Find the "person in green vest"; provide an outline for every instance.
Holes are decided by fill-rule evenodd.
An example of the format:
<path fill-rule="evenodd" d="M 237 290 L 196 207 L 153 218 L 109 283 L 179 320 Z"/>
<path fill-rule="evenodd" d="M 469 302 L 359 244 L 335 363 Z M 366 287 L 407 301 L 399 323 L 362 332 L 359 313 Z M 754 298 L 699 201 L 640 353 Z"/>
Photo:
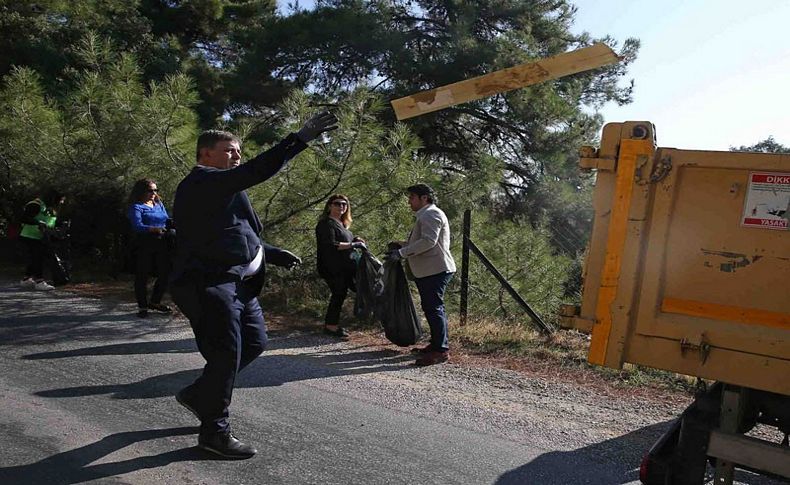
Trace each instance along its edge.
<path fill-rule="evenodd" d="M 23 222 L 19 239 L 27 251 L 28 261 L 24 277 L 20 283 L 20 287 L 44 291 L 48 291 L 55 288 L 45 281 L 43 275 L 44 263 L 47 252 L 45 237 L 46 232 L 55 228 L 58 212 L 65 201 L 65 196 L 57 190 L 48 190 L 44 196 L 32 200 L 25 205 L 23 215 Z"/>

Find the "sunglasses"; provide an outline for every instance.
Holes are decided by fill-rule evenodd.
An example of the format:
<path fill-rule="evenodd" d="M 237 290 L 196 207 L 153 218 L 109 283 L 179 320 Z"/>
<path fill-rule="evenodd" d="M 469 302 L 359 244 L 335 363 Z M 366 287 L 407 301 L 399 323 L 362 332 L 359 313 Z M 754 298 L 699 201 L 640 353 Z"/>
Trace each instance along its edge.
<path fill-rule="evenodd" d="M 148 189 L 147 192 L 150 193 L 158 193 L 158 189 Z"/>
<path fill-rule="evenodd" d="M 349 205 L 348 204 L 348 203 L 344 201 L 334 201 L 336 202 L 332 202 L 331 205 L 340 207 Z"/>

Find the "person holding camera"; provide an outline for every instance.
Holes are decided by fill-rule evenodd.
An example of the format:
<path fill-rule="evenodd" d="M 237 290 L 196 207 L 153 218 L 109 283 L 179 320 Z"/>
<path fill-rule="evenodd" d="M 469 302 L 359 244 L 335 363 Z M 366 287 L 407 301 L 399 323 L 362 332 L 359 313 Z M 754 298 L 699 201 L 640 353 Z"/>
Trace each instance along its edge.
<path fill-rule="evenodd" d="M 172 237 L 167 228 L 169 217 L 166 209 L 160 198 L 155 180 L 145 178 L 135 182 L 130 194 L 127 214 L 132 230 L 132 245 L 136 254 L 135 263 L 135 278 L 134 287 L 138 308 L 137 317 L 147 318 L 149 309 L 168 314 L 173 310 L 160 302 L 166 292 L 171 262 L 168 237 Z M 152 272 L 156 277 L 150 300 L 147 297 L 147 283 Z"/>
<path fill-rule="evenodd" d="M 327 201 L 315 230 L 317 245 L 317 270 L 319 274 L 329 287 L 331 294 L 324 321 L 324 333 L 344 339 L 348 337 L 348 333 L 345 328 L 338 325 L 343 303 L 349 290 L 356 291 L 355 283 L 356 269 L 355 249 L 366 249 L 364 240 L 353 235 L 349 229 L 352 221 L 350 201 L 347 196 L 340 194 L 333 194 Z"/>

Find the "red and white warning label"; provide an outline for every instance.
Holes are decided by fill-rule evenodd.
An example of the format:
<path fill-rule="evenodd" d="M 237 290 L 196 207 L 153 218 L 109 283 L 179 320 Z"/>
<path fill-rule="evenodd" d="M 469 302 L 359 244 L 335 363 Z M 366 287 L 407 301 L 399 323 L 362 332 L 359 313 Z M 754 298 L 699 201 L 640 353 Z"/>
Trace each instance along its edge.
<path fill-rule="evenodd" d="M 769 229 L 788 230 L 790 226 L 788 219 L 790 215 L 790 173 L 764 172 L 750 172 L 749 177 L 749 184 L 746 196 L 743 216 L 741 224 L 746 227 L 757 227 Z"/>

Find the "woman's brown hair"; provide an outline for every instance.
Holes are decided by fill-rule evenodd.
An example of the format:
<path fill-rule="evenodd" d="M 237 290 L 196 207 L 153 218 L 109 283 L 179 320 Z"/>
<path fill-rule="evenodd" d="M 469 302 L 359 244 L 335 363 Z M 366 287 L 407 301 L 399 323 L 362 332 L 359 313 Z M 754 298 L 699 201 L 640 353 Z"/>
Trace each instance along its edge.
<path fill-rule="evenodd" d="M 342 194 L 333 194 L 328 198 L 321 216 L 321 219 L 329 218 L 330 216 L 332 203 L 338 200 L 344 200 L 347 204 L 347 208 L 346 212 L 341 215 L 340 220 L 345 228 L 349 228 L 352 222 L 351 209 L 351 205 L 348 197 Z"/>
<path fill-rule="evenodd" d="M 137 203 L 141 203 L 144 195 L 148 193 L 150 185 L 156 185 L 156 183 L 153 179 L 145 178 L 136 181 L 133 186 L 129 196 L 128 202 L 131 204 Z M 154 195 L 154 203 L 161 203 L 161 200 L 157 192 Z"/>

